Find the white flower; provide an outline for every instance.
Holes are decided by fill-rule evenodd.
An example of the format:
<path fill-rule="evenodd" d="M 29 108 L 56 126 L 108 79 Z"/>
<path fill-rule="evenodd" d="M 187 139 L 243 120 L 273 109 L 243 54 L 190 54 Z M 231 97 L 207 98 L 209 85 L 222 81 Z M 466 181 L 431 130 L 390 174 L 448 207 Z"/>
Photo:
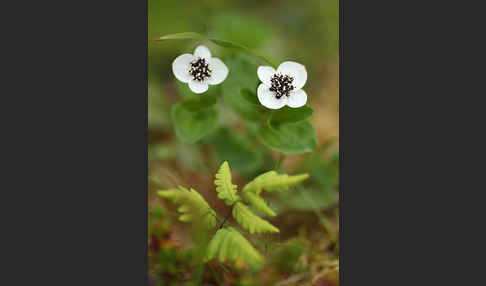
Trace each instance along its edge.
<path fill-rule="evenodd" d="M 208 84 L 213 85 L 217 85 L 224 81 L 227 76 L 229 71 L 225 64 L 218 58 L 211 57 L 211 54 L 209 50 L 206 46 L 200 45 L 195 49 L 194 54 L 182 54 L 173 61 L 172 68 L 175 77 L 180 81 L 189 84 L 189 88 L 196 94 L 203 93 L 208 90 Z"/>
<path fill-rule="evenodd" d="M 304 65 L 290 61 L 281 63 L 277 70 L 269 66 L 259 66 L 257 70 L 258 77 L 262 83 L 258 86 L 257 93 L 260 103 L 266 107 L 272 109 L 279 109 L 286 105 L 293 108 L 297 108 L 306 104 L 307 98 L 307 94 L 301 88 L 305 85 L 307 78 L 307 72 Z"/>

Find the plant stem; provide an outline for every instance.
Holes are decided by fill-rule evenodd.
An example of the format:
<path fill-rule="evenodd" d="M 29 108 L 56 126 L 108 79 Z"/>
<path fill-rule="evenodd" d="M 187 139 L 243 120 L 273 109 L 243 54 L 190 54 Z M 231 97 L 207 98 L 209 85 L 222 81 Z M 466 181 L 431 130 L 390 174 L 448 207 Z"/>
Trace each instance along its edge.
<path fill-rule="evenodd" d="M 233 205 L 231 205 L 229 213 L 227 215 L 221 224 L 219 228 L 220 229 L 222 228 L 224 224 L 227 220 L 231 214 L 232 213 Z"/>
<path fill-rule="evenodd" d="M 285 158 L 285 154 L 284 153 L 280 153 L 280 155 L 276 164 L 275 169 L 274 167 L 275 171 L 279 171 L 280 168 Z"/>

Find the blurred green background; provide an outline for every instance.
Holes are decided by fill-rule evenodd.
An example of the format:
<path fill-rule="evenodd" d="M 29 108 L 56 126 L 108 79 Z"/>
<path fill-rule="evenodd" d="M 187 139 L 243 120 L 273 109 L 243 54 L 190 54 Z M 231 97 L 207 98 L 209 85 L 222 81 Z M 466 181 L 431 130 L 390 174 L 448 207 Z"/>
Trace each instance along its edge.
<path fill-rule="evenodd" d="M 268 264 L 259 273 L 249 273 L 243 265 L 220 265 L 214 269 L 206 269 L 202 275 L 201 285 L 337 285 L 339 251 L 338 194 L 339 184 L 338 66 L 339 62 L 338 15 L 338 0 L 260 1 L 203 0 L 199 1 L 148 0 L 149 132 L 149 274 L 152 285 L 192 285 L 193 267 L 191 257 L 195 246 L 185 225 L 179 222 L 173 212 L 177 208 L 154 195 L 157 190 L 181 185 L 194 188 L 204 196 L 216 211 L 226 213 L 224 204 L 216 199 L 213 182 L 215 173 L 221 162 L 227 160 L 232 168 L 235 184 L 242 186 L 255 176 L 272 169 L 291 174 L 308 172 L 310 179 L 290 192 L 269 195 L 265 198 L 280 215 L 269 220 L 282 231 L 277 235 L 259 237 L 252 242 L 266 258 Z M 308 72 L 308 80 L 304 88 L 308 95 L 308 104 L 315 110 L 311 121 L 317 133 L 318 146 L 315 152 L 297 155 L 285 155 L 269 149 L 256 140 L 251 120 L 244 120 L 256 115 L 239 104 L 231 87 L 231 81 L 245 81 L 249 73 L 256 78 L 256 69 L 241 64 L 247 61 L 256 66 L 262 64 L 233 50 L 222 48 L 211 43 L 186 40 L 154 42 L 153 38 L 180 32 L 196 32 L 235 42 L 259 51 L 279 62 L 290 60 L 304 64 Z M 176 137 L 171 116 L 171 106 L 185 98 L 204 95 L 193 95 L 186 86 L 177 81 L 172 73 L 172 61 L 181 54 L 190 53 L 201 43 L 209 47 L 213 55 L 222 59 L 230 69 L 229 76 L 221 86 L 211 87 L 207 94 L 221 93 L 223 100 L 218 101 L 219 119 L 218 127 L 207 136 L 193 144 L 183 142 Z"/>

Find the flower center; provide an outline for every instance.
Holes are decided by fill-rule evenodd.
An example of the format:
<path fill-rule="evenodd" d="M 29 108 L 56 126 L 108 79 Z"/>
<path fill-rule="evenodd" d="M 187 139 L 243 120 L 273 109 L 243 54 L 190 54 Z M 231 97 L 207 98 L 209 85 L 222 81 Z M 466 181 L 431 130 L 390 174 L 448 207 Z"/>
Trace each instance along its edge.
<path fill-rule="evenodd" d="M 203 81 L 205 78 L 210 77 L 211 73 L 211 69 L 210 69 L 208 64 L 204 58 L 200 58 L 200 57 L 190 63 L 190 66 L 189 73 L 193 78 L 195 80 L 199 81 Z"/>
<path fill-rule="evenodd" d="M 271 79 L 271 84 L 270 91 L 271 91 L 275 92 L 277 100 L 278 99 L 279 99 L 283 96 L 289 96 L 289 93 L 295 88 L 292 84 L 294 78 L 290 76 L 286 75 L 279 74 L 275 74 Z"/>

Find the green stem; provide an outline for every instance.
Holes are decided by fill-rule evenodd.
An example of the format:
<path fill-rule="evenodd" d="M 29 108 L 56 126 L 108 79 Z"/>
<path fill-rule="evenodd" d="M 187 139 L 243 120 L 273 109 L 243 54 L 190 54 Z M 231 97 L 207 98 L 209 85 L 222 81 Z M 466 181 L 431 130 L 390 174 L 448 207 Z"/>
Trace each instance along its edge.
<path fill-rule="evenodd" d="M 280 155 L 277 162 L 275 167 L 275 171 L 279 171 L 279 169 L 280 169 L 283 162 L 285 158 L 285 154 L 284 153 L 280 153 Z"/>
<path fill-rule="evenodd" d="M 268 57 L 259 51 L 253 50 L 249 48 L 238 43 L 233 42 L 225 40 L 219 39 L 198 33 L 190 32 L 182 32 L 184 33 L 179 33 L 166 35 L 158 38 L 154 38 L 153 41 L 157 41 L 174 40 L 178 39 L 181 40 L 185 39 L 196 40 L 207 40 L 219 46 L 227 48 L 231 48 L 239 50 L 244 52 L 257 58 L 274 67 L 277 66 L 274 60 Z"/>
<path fill-rule="evenodd" d="M 224 225 L 224 224 L 227 220 L 231 214 L 232 213 L 233 205 L 231 205 L 229 213 L 227 215 L 221 224 L 219 228 L 220 230 Z"/>

